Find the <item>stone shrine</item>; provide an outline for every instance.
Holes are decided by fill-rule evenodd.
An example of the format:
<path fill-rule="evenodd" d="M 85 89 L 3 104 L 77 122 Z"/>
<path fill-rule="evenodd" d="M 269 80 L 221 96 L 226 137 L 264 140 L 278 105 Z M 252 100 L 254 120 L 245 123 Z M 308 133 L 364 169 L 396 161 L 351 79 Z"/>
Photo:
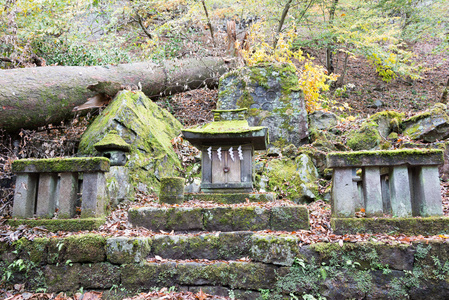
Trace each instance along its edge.
<path fill-rule="evenodd" d="M 196 147 L 202 151 L 202 174 L 201 191 L 208 193 L 221 193 L 252 192 L 253 186 L 253 156 L 254 150 L 266 150 L 268 142 L 268 127 L 250 127 L 245 117 L 246 109 L 234 109 L 232 110 L 214 110 L 214 121 L 199 128 L 195 129 L 186 129 L 182 131 L 185 138 Z"/>

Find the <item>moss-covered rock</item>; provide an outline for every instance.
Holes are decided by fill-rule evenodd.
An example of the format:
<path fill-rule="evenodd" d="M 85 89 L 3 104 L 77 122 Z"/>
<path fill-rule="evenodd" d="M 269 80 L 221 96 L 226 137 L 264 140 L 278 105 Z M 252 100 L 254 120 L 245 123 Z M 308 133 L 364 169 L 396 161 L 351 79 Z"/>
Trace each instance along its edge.
<path fill-rule="evenodd" d="M 109 263 L 96 263 L 88 265 L 84 264 L 80 266 L 79 278 L 80 284 L 84 289 L 109 289 L 120 284 L 120 270 L 119 266 L 115 266 Z"/>
<path fill-rule="evenodd" d="M 386 137 L 392 132 L 398 133 L 403 119 L 405 114 L 394 111 L 382 111 L 371 116 L 369 120 L 377 124 L 377 130 L 381 136 Z"/>
<path fill-rule="evenodd" d="M 299 240 L 295 237 L 278 237 L 266 235 L 252 235 L 251 259 L 256 261 L 278 265 L 291 266 L 293 263 L 295 258 L 299 256 L 299 248 L 298 244 Z"/>
<path fill-rule="evenodd" d="M 219 99 L 217 103 L 217 108 L 222 109 L 230 109 L 247 108 L 249 116 L 248 123 L 252 126 L 265 126 L 269 128 L 270 142 L 270 146 L 274 146 L 281 147 L 290 144 L 300 145 L 306 143 L 308 134 L 307 125 L 307 115 L 304 103 L 303 95 L 298 86 L 298 78 L 292 65 L 288 64 L 277 64 L 268 66 L 258 66 L 243 68 L 230 72 L 220 78 L 219 89 Z"/>
<path fill-rule="evenodd" d="M 105 261 L 106 255 L 106 240 L 103 236 L 96 234 L 88 234 L 84 235 L 75 235 L 65 238 L 61 241 L 65 250 L 64 257 L 69 257 L 72 262 L 101 262 Z"/>
<path fill-rule="evenodd" d="M 203 216 L 201 208 L 189 207 L 179 207 L 173 208 L 168 209 L 167 224 L 167 230 L 173 230 L 177 231 L 182 230 L 196 230 L 200 231 L 203 230 Z"/>
<path fill-rule="evenodd" d="M 116 237 L 112 237 L 107 239 L 106 251 L 107 259 L 110 262 L 114 264 L 139 263 L 144 261 L 151 251 L 151 244 L 152 240 L 147 238 L 136 238 Z"/>
<path fill-rule="evenodd" d="M 434 142 L 437 140 L 441 140 L 445 139 L 449 137 L 449 117 L 446 113 L 445 110 L 438 106 L 436 106 L 431 110 L 427 111 L 405 120 L 403 123 L 404 129 L 403 133 L 408 136 L 412 139 L 417 140 L 421 139 L 425 142 Z"/>
<path fill-rule="evenodd" d="M 310 226 L 309 223 L 309 218 L 307 206 L 276 206 L 271 209 L 271 213 L 270 226 L 271 230 L 293 231 L 304 230 L 308 230 Z"/>
<path fill-rule="evenodd" d="M 283 192 L 291 200 L 297 203 L 305 203 L 315 199 L 318 197 L 318 188 L 315 182 L 318 176 L 318 172 L 309 156 L 305 154 L 301 154 L 293 160 L 291 159 L 274 159 L 268 162 L 266 166 L 263 174 L 269 179 L 268 184 L 269 190 L 278 193 Z"/>
<path fill-rule="evenodd" d="M 379 133 L 377 129 L 377 124 L 370 122 L 363 124 L 361 128 L 357 130 L 353 131 L 349 133 L 348 138 L 346 145 L 353 150 L 367 150 L 374 149 L 381 144 L 382 138 Z"/>
<path fill-rule="evenodd" d="M 96 118 L 83 135 L 79 147 L 79 153 L 83 155 L 99 155 L 93 146 L 102 139 L 111 130 L 116 130 L 125 141 L 131 145 L 129 159 L 126 165 L 131 171 L 131 182 L 136 186 L 140 183 L 143 190 L 142 183 L 149 190 L 153 188 L 158 191 L 160 178 L 177 176 L 176 169 L 181 167 L 178 157 L 174 151 L 170 141 L 180 134 L 182 126 L 169 112 L 160 108 L 141 92 L 121 91 L 101 114 Z"/>

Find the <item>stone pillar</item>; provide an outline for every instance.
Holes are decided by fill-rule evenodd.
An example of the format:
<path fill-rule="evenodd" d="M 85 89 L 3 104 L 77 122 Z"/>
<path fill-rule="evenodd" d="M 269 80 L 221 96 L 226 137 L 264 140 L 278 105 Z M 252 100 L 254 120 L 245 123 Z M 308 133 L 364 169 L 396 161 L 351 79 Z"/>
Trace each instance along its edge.
<path fill-rule="evenodd" d="M 391 208 L 390 193 L 389 180 L 387 180 L 387 175 L 381 175 L 381 183 L 382 193 L 383 209 L 384 213 L 389 214 L 391 214 Z"/>
<path fill-rule="evenodd" d="M 382 193 L 380 177 L 380 167 L 364 167 L 362 173 L 363 191 L 365 202 L 365 211 L 367 217 L 379 216 L 383 216 L 383 208 Z"/>
<path fill-rule="evenodd" d="M 333 172 L 332 189 L 332 194 L 331 198 L 332 206 L 332 215 L 336 217 L 354 217 L 355 213 L 355 204 L 353 200 L 353 194 L 352 168 L 335 168 Z"/>
<path fill-rule="evenodd" d="M 423 166 L 415 168 L 413 182 L 414 193 L 413 206 L 413 214 L 417 216 L 427 217 L 432 216 L 443 216 L 442 206 L 442 202 L 440 188 L 439 175 L 437 166 Z"/>
<path fill-rule="evenodd" d="M 58 177 L 57 173 L 41 173 L 39 176 L 39 180 L 36 212 L 36 216 L 46 218 L 52 218 L 54 214 L 56 206 L 57 190 L 56 192 Z"/>
<path fill-rule="evenodd" d="M 65 172 L 60 174 L 60 178 L 58 198 L 58 206 L 59 210 L 58 214 L 58 218 L 64 219 L 65 218 L 70 218 L 74 216 L 76 211 L 76 204 L 78 188 L 78 173 L 73 173 Z"/>
<path fill-rule="evenodd" d="M 389 176 L 390 196 L 391 212 L 393 216 L 402 217 L 411 217 L 412 215 L 411 197 L 410 192 L 409 172 L 407 166 L 395 166 L 391 168 Z"/>
<path fill-rule="evenodd" d="M 184 202 L 184 191 L 185 179 L 178 177 L 168 177 L 164 178 L 161 178 L 161 183 L 159 197 L 159 201 L 162 203 L 175 204 L 179 204 Z"/>
<path fill-rule="evenodd" d="M 352 189 L 353 193 L 353 200 L 355 204 L 355 210 L 358 211 L 362 208 L 364 208 L 363 194 L 360 190 L 359 187 L 362 180 L 361 179 L 357 174 L 357 170 L 358 169 L 354 168 L 352 170 L 352 177 L 353 185 Z"/>
<path fill-rule="evenodd" d="M 35 208 L 36 192 L 37 185 L 38 181 L 38 175 L 31 173 L 19 173 L 16 178 L 15 191 L 12 216 L 19 218 L 29 218 L 33 217 Z"/>
<path fill-rule="evenodd" d="M 107 202 L 109 198 L 107 189 L 105 176 L 103 172 L 87 172 L 83 174 L 82 198 L 81 213 L 81 218 L 86 218 L 99 217 L 104 216 L 105 212 L 105 208 L 108 203 Z"/>

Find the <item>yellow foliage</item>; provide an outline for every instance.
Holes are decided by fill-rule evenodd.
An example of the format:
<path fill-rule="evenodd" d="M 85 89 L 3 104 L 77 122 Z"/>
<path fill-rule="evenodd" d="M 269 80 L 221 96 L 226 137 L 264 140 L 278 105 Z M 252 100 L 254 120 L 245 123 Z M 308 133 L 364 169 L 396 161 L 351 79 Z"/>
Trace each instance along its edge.
<path fill-rule="evenodd" d="M 329 76 L 324 68 L 313 63 L 313 58 L 308 55 L 305 57 L 300 49 L 294 50 L 292 44 L 296 36 L 294 28 L 285 33 L 279 35 L 279 38 L 275 49 L 263 39 L 267 35 L 261 34 L 262 22 L 258 22 L 252 26 L 248 40 L 251 48 L 247 50 L 243 49 L 241 53 L 246 65 L 251 66 L 263 63 L 288 63 L 294 66 L 299 78 L 298 85 L 304 93 L 307 112 L 312 112 L 321 108 L 321 104 L 322 98 L 321 93 L 328 90 L 329 86 L 326 82 L 329 80 L 336 80 L 336 75 Z M 296 60 L 298 62 L 302 62 L 302 66 L 298 66 L 292 62 Z"/>

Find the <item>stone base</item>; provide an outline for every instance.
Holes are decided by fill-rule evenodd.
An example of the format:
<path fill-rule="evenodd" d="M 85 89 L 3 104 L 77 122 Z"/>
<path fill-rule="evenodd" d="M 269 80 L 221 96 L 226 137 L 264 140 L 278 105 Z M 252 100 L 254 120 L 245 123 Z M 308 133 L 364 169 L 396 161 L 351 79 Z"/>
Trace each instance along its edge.
<path fill-rule="evenodd" d="M 397 234 L 402 234 L 414 236 L 421 235 L 430 235 L 449 234 L 449 218 L 445 217 L 429 217 L 425 218 L 331 218 L 331 226 L 335 234 L 346 234 L 369 233 L 376 234 L 380 233 Z"/>
<path fill-rule="evenodd" d="M 66 231 L 70 231 L 74 232 L 88 230 L 97 230 L 105 222 L 105 218 L 87 218 L 85 219 L 11 219 L 7 221 L 7 224 L 13 227 L 17 227 L 21 225 L 27 225 L 31 227 L 42 227 L 46 228 L 49 232 Z"/>
<path fill-rule="evenodd" d="M 193 200 L 208 201 L 218 203 L 232 204 L 237 203 L 245 203 L 248 199 L 250 203 L 251 202 L 273 202 L 276 198 L 276 193 L 190 193 L 184 195 L 185 201 Z"/>
<path fill-rule="evenodd" d="M 133 208 L 128 211 L 128 220 L 133 226 L 146 228 L 155 231 L 181 231 L 185 232 L 194 231 L 220 231 L 224 232 L 239 231 L 249 231 L 270 230 L 287 231 L 310 230 L 307 206 L 298 205 L 293 206 L 276 206 L 269 209 L 259 206 L 229 207 L 197 208 L 174 207 L 170 208 L 143 207 L 139 208 Z"/>

